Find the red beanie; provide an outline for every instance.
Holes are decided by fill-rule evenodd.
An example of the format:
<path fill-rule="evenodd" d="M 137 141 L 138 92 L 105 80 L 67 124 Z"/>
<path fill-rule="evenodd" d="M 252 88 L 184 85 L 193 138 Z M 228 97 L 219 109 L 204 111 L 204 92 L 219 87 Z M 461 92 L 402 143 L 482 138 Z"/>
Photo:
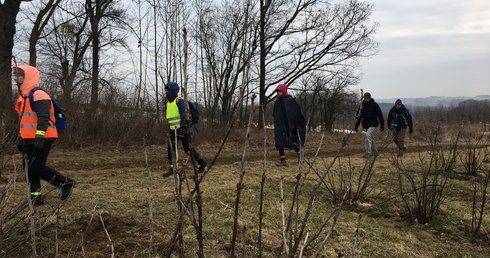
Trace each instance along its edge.
<path fill-rule="evenodd" d="M 284 96 L 287 96 L 288 94 L 287 89 L 287 85 L 285 84 L 278 84 L 278 85 L 275 90 L 275 91 L 279 91 L 283 92 Z"/>

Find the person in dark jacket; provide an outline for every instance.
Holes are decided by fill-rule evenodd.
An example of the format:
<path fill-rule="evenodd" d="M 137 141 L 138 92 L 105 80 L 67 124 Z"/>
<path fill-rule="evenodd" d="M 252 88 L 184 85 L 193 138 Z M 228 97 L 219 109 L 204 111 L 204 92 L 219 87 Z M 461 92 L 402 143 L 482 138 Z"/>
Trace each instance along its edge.
<path fill-rule="evenodd" d="M 364 157 L 369 158 L 373 156 L 378 154 L 377 149 L 375 142 L 375 130 L 379 125 L 381 131 L 384 131 L 384 120 L 382 112 L 379 105 L 375 101 L 371 96 L 370 92 L 366 92 L 363 96 L 363 100 L 362 105 L 359 116 L 356 122 L 354 130 L 357 132 L 360 124 L 366 130 L 365 145 L 365 152 L 366 152 Z"/>
<path fill-rule="evenodd" d="M 33 205 L 40 205 L 44 204 L 44 198 L 41 192 L 41 179 L 48 182 L 54 186 L 61 189 L 60 200 L 64 201 L 69 198 L 76 183 L 73 179 L 68 178 L 50 167 L 46 166 L 47 159 L 52 145 L 58 137 L 58 132 L 55 125 L 54 108 L 51 102 L 51 97 L 43 90 L 38 90 L 33 93 L 33 107 L 29 99 L 29 95 L 32 89 L 39 86 L 40 78 L 40 74 L 37 68 L 29 65 L 22 65 L 13 67 L 13 78 L 17 85 L 19 92 L 19 96 L 16 102 L 15 109 L 19 115 L 19 135 L 16 143 L 18 150 L 24 155 L 23 163 L 25 168 L 27 162 L 28 170 L 28 178 L 31 194 L 31 198 Z"/>
<path fill-rule="evenodd" d="M 297 103 L 295 98 L 288 94 L 287 85 L 285 84 L 279 84 L 276 88 L 276 100 L 273 107 L 274 128 L 275 144 L 276 149 L 279 151 L 280 161 L 275 165 L 280 166 L 288 166 L 286 160 L 285 152 L 284 148 L 293 149 L 298 155 L 300 150 L 305 145 L 306 131 L 306 125 L 305 118 L 298 103 Z"/>
<path fill-rule="evenodd" d="M 185 100 L 179 97 L 179 87 L 177 83 L 173 82 L 168 82 L 165 86 L 166 96 L 167 100 L 166 117 L 170 127 L 170 132 L 169 136 L 170 142 L 168 146 L 168 160 L 170 164 L 170 168 L 167 172 L 163 174 L 163 178 L 170 176 L 174 173 L 173 156 L 176 152 L 176 141 L 181 141 L 186 154 L 189 154 L 189 128 L 187 128 L 186 119 L 186 115 L 189 109 L 185 104 Z M 203 172 L 207 164 L 203 158 L 194 150 L 194 158 L 199 165 L 198 170 L 199 174 Z"/>
<path fill-rule="evenodd" d="M 409 133 L 412 134 L 413 132 L 413 124 L 412 117 L 408 109 L 405 107 L 400 99 L 397 99 L 394 106 L 390 110 L 388 114 L 388 118 L 387 120 L 390 130 L 392 130 L 393 135 L 392 140 L 396 143 L 398 151 L 398 156 L 402 157 L 406 149 L 404 143 L 405 135 L 407 126 L 409 129 Z"/>

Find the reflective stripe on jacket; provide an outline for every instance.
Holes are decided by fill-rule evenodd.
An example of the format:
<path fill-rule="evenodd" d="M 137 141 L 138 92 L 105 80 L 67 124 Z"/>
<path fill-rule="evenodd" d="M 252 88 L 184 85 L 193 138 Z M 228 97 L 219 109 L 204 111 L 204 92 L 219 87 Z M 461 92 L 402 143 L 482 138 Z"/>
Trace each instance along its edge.
<path fill-rule="evenodd" d="M 15 108 L 19 116 L 19 134 L 22 139 L 33 139 L 35 138 L 38 125 L 38 116 L 36 112 L 31 107 L 29 99 L 19 96 Z M 51 103 L 49 111 L 49 124 L 44 136 L 46 138 L 54 139 L 58 138 L 58 132 L 55 125 L 52 121 L 55 121 L 55 114 L 53 105 Z"/>
<path fill-rule="evenodd" d="M 166 118 L 170 126 L 170 130 L 175 130 L 180 128 L 181 121 L 181 117 L 177 103 L 180 98 L 178 97 L 171 102 L 167 102 L 166 114 Z"/>

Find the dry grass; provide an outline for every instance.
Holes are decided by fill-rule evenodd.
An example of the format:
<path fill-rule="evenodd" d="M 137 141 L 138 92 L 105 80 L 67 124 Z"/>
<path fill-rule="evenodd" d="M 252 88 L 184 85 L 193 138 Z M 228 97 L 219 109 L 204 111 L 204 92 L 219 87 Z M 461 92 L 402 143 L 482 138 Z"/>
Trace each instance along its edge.
<path fill-rule="evenodd" d="M 47 194 L 45 206 L 36 207 L 36 217 L 46 221 L 38 238 L 38 254 L 43 257 L 53 257 L 55 252 L 55 227 L 58 227 L 59 257 L 110 257 L 112 250 L 105 229 L 113 240 L 115 257 L 148 257 L 150 236 L 148 194 L 148 185 L 152 184 L 154 231 L 153 257 L 163 257 L 178 220 L 177 204 L 174 195 L 175 184 L 172 178 L 162 178 L 161 174 L 167 169 L 166 145 L 155 145 L 147 147 L 150 168 L 145 167 L 144 146 L 119 147 L 115 148 L 95 147 L 79 150 L 54 150 L 48 163 L 79 182 L 71 198 L 61 206 L 58 221 L 52 211 L 60 205 L 56 190 Z M 378 143 L 388 142 L 386 147 L 376 161 L 374 168 L 373 193 L 366 201 L 345 204 L 336 226 L 322 253 L 324 257 L 333 257 L 342 254 L 351 258 L 355 238 L 358 214 L 362 214 L 357 251 L 357 256 L 366 257 L 490 257 L 489 230 L 489 219 L 485 218 L 482 235 L 474 238 L 465 233 L 470 219 L 472 181 L 459 177 L 450 178 L 448 197 L 442 208 L 443 212 L 433 224 L 421 225 L 404 219 L 402 206 L 397 195 L 397 170 L 389 163 L 395 158 L 393 145 L 386 132 L 379 136 Z M 215 164 L 208 173 L 201 185 L 203 199 L 205 256 L 210 257 L 229 257 L 236 191 L 240 168 L 244 130 L 236 130 Z M 264 207 L 263 244 L 265 257 L 277 257 L 282 241 L 280 193 L 280 181 L 284 178 L 285 207 L 289 208 L 299 167 L 294 166 L 295 153 L 287 152 L 290 164 L 287 168 L 275 168 L 277 153 L 274 149 L 273 138 L 271 132 L 268 137 Z M 237 252 L 241 257 L 258 257 L 257 247 L 260 189 L 263 161 L 262 130 L 255 130 L 251 137 L 251 148 L 248 153 L 239 213 L 239 228 Z M 324 186 L 320 186 L 306 228 L 312 232 L 318 229 L 337 207 L 337 203 L 332 203 L 330 193 Z M 337 173 L 350 162 L 358 168 L 363 166 L 363 135 L 357 134 L 349 138 L 349 143 L 329 173 Z M 339 148 L 345 134 L 326 134 L 314 168 L 323 173 Z M 405 164 L 416 166 L 419 156 L 425 154 L 428 147 L 422 136 L 408 136 L 407 143 L 408 153 L 402 158 Z M 318 175 L 305 169 L 306 176 L 302 179 L 298 210 L 300 214 L 304 214 L 312 190 L 318 183 Z M 198 150 L 209 161 L 215 153 L 221 136 L 210 135 L 198 141 Z M 194 257 L 197 245 L 194 229 L 186 219 L 184 233 L 186 257 Z M 13 195 L 5 205 L 12 208 L 22 201 L 25 194 L 25 183 L 18 174 L 18 181 L 11 190 Z M 306 158 L 312 161 L 321 138 L 321 134 L 310 133 L 306 150 Z M 1 255 L 5 257 L 28 257 L 31 251 L 29 243 L 25 242 L 14 252 Z M 3 178 L 12 178 L 14 170 L 10 165 L 3 174 Z M 309 257 L 316 251 L 305 248 L 304 256 Z M 21 159 L 16 155 L 13 162 L 18 165 Z M 52 188 L 48 185 L 43 185 L 45 191 Z M 3 246 L 10 244 L 6 239 Z"/>

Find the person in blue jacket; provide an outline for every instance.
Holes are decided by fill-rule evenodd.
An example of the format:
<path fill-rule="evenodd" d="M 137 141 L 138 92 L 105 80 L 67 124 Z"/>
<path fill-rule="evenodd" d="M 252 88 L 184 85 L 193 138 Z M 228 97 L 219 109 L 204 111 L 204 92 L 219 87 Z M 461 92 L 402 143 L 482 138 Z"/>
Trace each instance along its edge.
<path fill-rule="evenodd" d="M 169 135 L 170 142 L 168 146 L 168 160 L 170 163 L 170 168 L 167 172 L 163 174 L 163 177 L 171 176 L 174 172 L 173 160 L 173 156 L 176 152 L 176 140 L 181 141 L 186 154 L 189 154 L 189 131 L 186 122 L 186 115 L 189 109 L 185 104 L 185 100 L 179 97 L 179 87 L 177 83 L 173 82 L 168 82 L 165 86 L 166 96 L 167 100 L 166 117 L 170 127 L 170 137 Z M 194 150 L 194 158 L 199 165 L 198 170 L 199 174 L 203 172 L 207 164 L 198 153 Z"/>
<path fill-rule="evenodd" d="M 408 109 L 402 103 L 401 99 L 396 99 L 394 106 L 390 110 L 388 114 L 388 121 L 389 128 L 393 134 L 392 138 L 397 146 L 398 152 L 398 156 L 402 157 L 406 149 L 404 143 L 405 135 L 407 127 L 410 134 L 414 133 L 413 132 L 413 124 L 412 117 Z"/>

